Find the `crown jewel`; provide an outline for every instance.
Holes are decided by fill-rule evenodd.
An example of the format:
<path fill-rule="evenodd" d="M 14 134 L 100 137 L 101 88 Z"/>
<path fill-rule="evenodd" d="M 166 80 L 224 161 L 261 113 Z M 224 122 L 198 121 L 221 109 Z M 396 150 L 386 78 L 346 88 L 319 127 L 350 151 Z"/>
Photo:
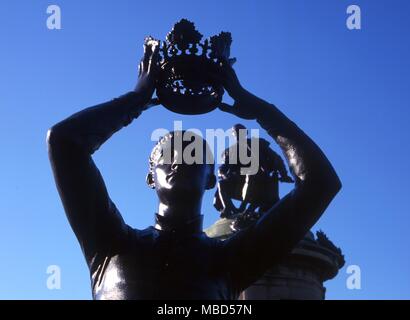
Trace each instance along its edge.
<path fill-rule="evenodd" d="M 218 64 L 229 59 L 232 39 L 230 32 L 223 32 L 202 41 L 203 36 L 195 28 L 194 23 L 182 18 L 166 36 L 166 40 L 162 42 L 151 37 L 147 37 L 145 40 L 146 45 L 151 46 L 159 45 L 160 49 L 160 72 L 157 87 L 157 94 L 160 101 L 165 107 L 174 112 L 186 114 L 199 114 L 208 112 L 216 108 L 222 99 L 223 91 L 222 86 L 209 76 L 214 72 L 217 72 Z"/>

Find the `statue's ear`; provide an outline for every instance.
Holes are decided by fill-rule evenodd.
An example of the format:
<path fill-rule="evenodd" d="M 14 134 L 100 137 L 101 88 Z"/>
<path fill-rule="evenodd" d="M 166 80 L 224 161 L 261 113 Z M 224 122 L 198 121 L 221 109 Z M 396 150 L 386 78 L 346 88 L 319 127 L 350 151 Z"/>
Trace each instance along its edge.
<path fill-rule="evenodd" d="M 208 177 L 207 186 L 206 184 L 206 189 L 209 190 L 214 188 L 216 184 L 216 177 L 214 173 L 211 173 Z"/>
<path fill-rule="evenodd" d="M 153 189 L 155 189 L 155 183 L 154 181 L 152 172 L 149 172 L 146 177 L 146 182 L 149 187 Z"/>

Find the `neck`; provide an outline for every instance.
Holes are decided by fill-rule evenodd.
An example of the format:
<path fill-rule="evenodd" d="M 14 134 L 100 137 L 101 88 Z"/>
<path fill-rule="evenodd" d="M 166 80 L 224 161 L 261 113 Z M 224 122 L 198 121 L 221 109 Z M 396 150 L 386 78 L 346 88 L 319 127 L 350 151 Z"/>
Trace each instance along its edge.
<path fill-rule="evenodd" d="M 201 207 L 201 201 L 194 204 L 186 203 L 182 205 L 174 206 L 170 206 L 164 203 L 159 204 L 155 227 L 156 229 L 161 230 L 177 229 L 182 228 L 186 225 L 193 221 L 197 221 L 200 217 L 202 222 Z"/>

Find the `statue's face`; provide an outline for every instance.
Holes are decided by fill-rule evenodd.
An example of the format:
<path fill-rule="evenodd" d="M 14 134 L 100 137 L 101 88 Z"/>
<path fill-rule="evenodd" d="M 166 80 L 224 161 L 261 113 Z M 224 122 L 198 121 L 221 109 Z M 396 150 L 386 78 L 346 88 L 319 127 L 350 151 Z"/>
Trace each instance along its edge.
<path fill-rule="evenodd" d="M 178 147 L 173 143 L 173 139 L 169 139 L 167 142 L 163 143 L 161 153 L 157 156 L 154 167 L 151 174 L 151 180 L 161 202 L 167 204 L 171 205 L 177 201 L 200 201 L 205 190 L 213 188 L 215 184 L 215 177 L 212 164 L 206 164 L 206 156 L 205 151 L 201 152 L 197 155 L 195 154 L 196 150 L 190 147 L 191 142 L 182 141 L 182 145 Z"/>

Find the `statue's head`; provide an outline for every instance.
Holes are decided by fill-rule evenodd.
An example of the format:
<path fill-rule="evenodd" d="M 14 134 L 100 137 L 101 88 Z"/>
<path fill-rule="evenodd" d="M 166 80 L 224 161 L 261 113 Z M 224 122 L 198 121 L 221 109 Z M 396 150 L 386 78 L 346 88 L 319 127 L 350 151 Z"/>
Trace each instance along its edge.
<path fill-rule="evenodd" d="M 205 191 L 214 187 L 216 182 L 216 178 L 214 172 L 214 161 L 213 154 L 207 142 L 200 136 L 190 131 L 173 131 L 160 138 L 158 142 L 152 151 L 149 160 L 149 172 L 147 176 L 147 184 L 156 191 L 160 201 L 166 204 L 171 204 L 180 201 L 200 201 Z"/>

